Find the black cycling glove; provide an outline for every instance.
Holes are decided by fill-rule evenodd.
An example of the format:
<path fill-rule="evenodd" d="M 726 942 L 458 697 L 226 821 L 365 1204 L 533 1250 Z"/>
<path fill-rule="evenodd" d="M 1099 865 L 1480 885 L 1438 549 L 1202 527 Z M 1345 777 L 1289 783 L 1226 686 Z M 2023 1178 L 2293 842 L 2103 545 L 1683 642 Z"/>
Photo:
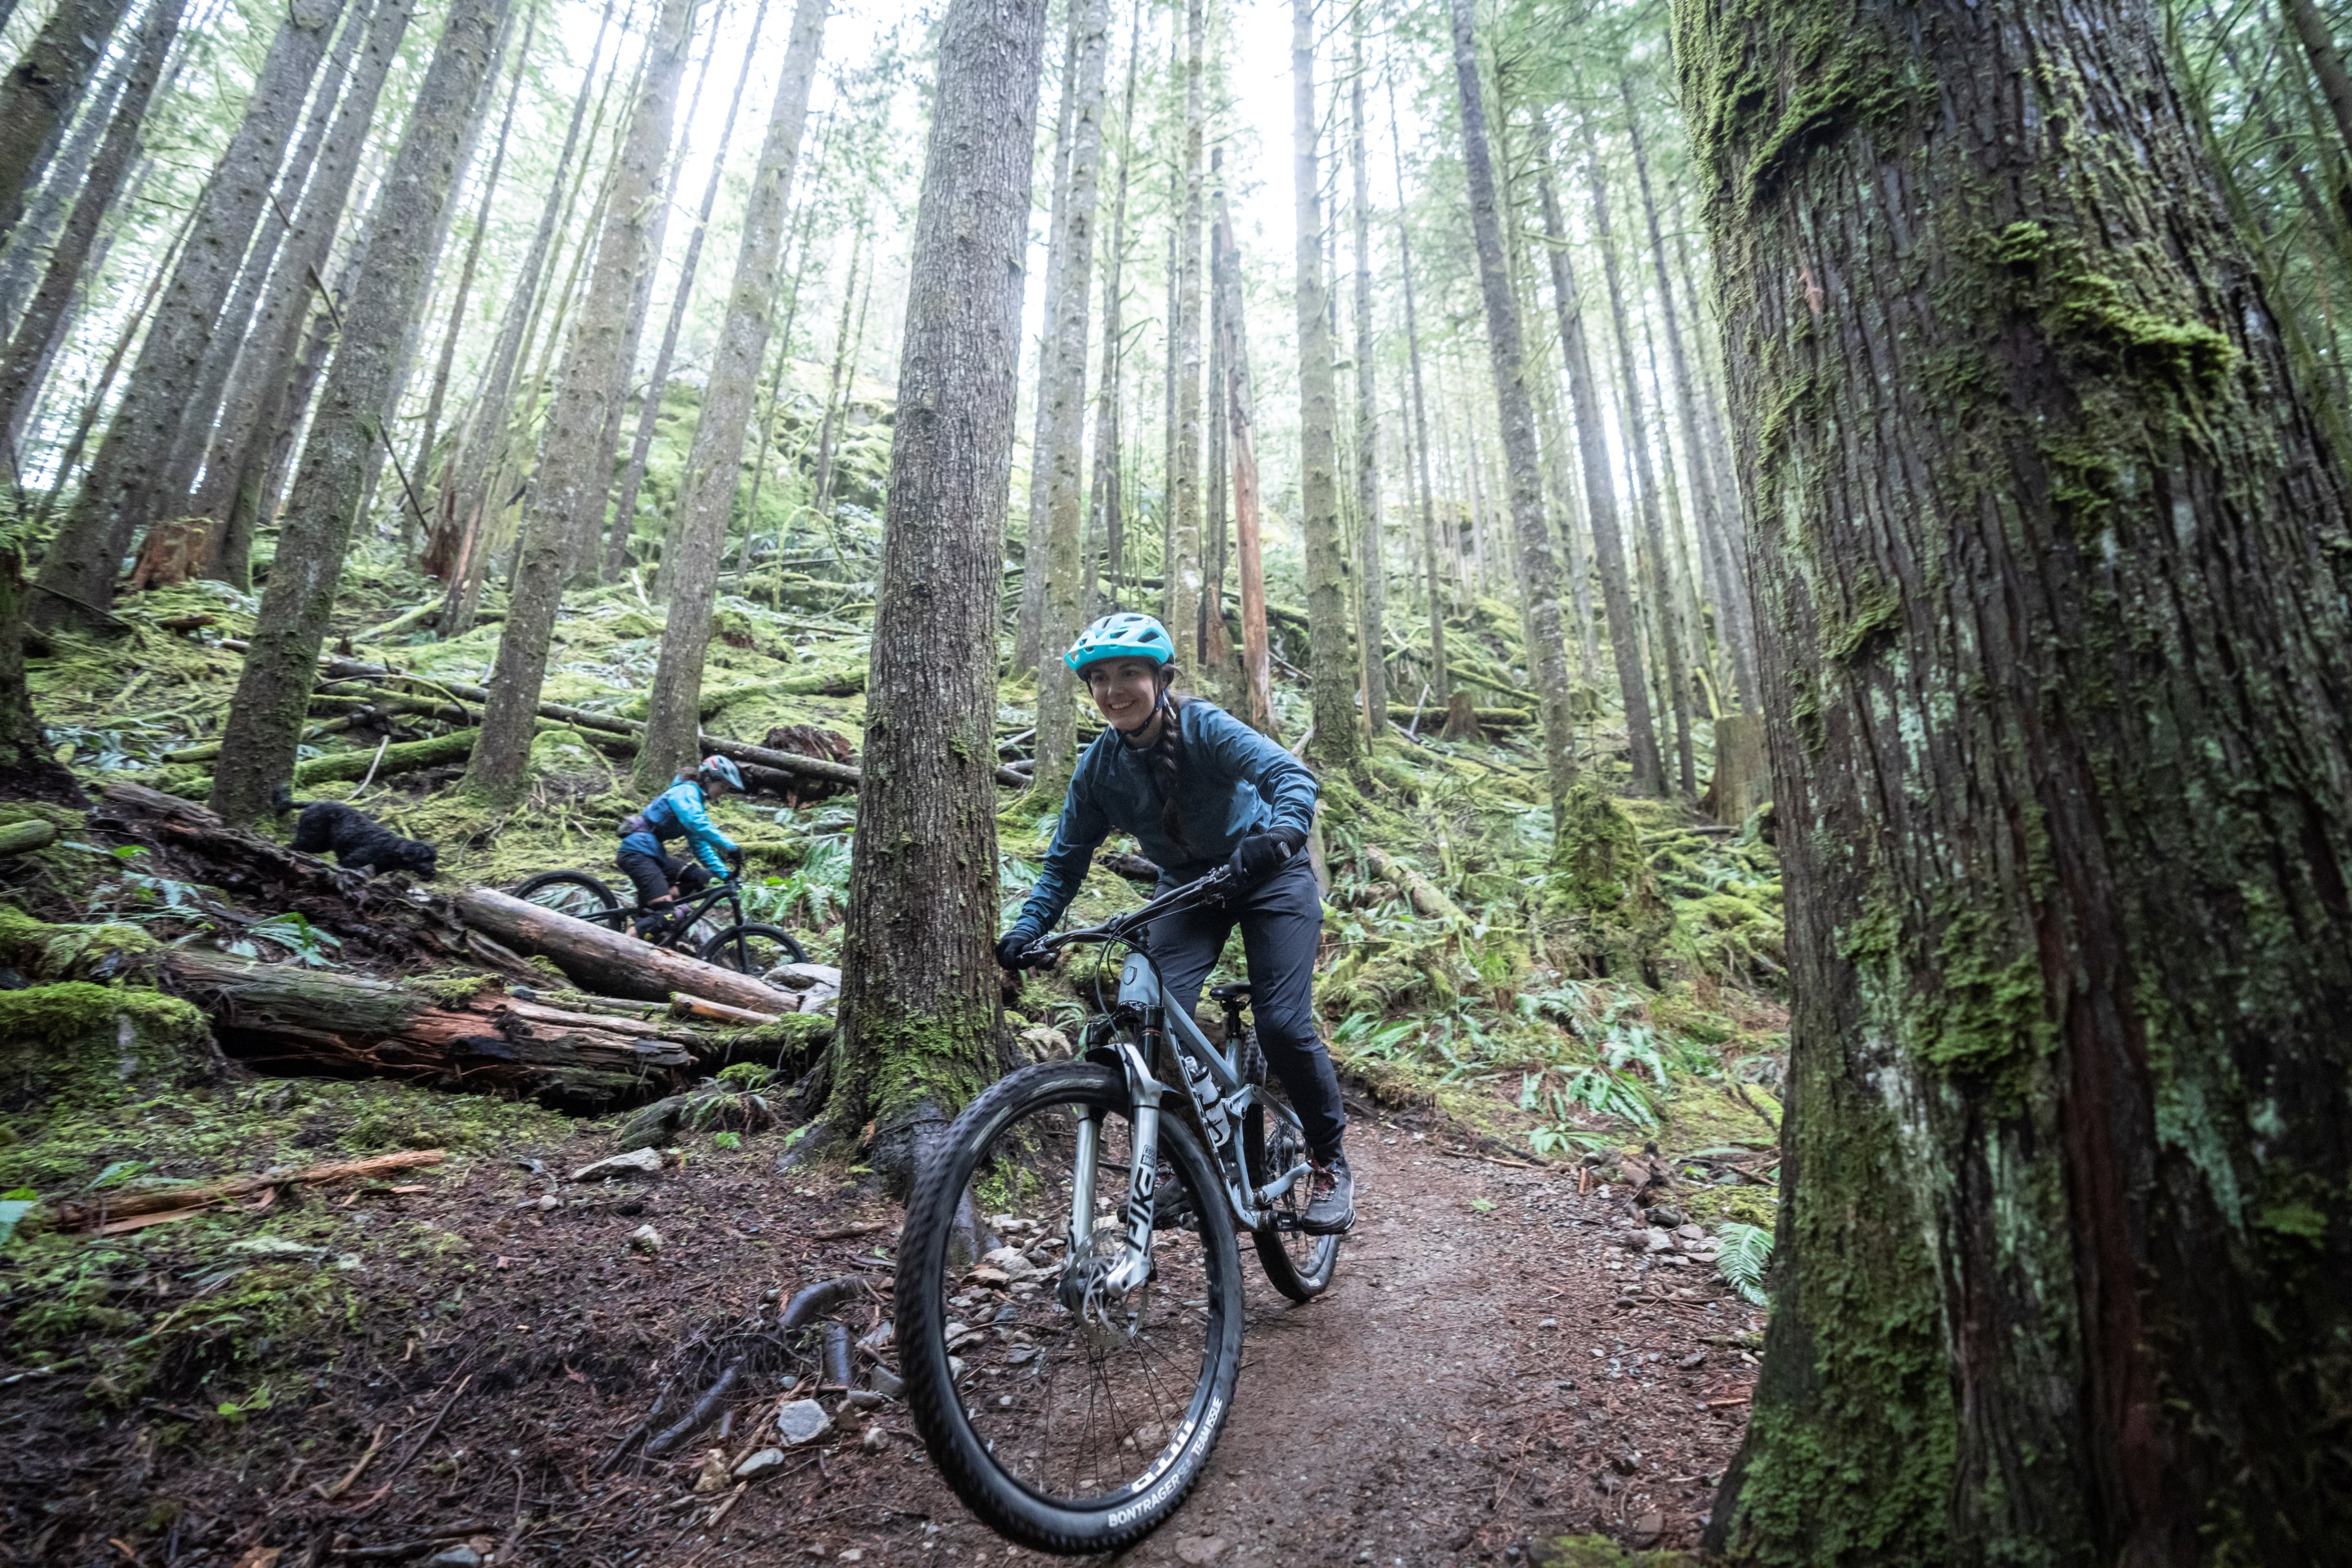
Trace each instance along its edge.
<path fill-rule="evenodd" d="M 1304 837 L 1294 828 L 1283 828 L 1245 836 L 1233 851 L 1227 865 L 1236 883 L 1244 888 L 1254 886 L 1287 861 L 1304 842 Z"/>
<path fill-rule="evenodd" d="M 1000 968 L 1014 973 L 1025 968 L 1041 966 L 1049 960 L 1043 957 L 1028 957 L 1028 950 L 1036 938 L 1025 930 L 1017 928 L 1000 938 L 994 946 L 994 955 Z"/>

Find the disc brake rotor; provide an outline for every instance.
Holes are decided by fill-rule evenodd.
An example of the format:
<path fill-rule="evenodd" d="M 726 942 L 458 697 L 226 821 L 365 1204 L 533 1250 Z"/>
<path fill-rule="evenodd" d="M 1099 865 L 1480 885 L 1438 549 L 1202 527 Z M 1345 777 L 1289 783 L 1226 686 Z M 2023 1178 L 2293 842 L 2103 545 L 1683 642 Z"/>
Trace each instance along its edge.
<path fill-rule="evenodd" d="M 1109 1282 L 1128 1258 L 1127 1237 L 1116 1228 L 1106 1226 L 1093 1230 L 1065 1268 L 1058 1292 L 1062 1304 L 1077 1317 L 1082 1332 L 1099 1349 L 1114 1349 L 1132 1342 L 1139 1327 L 1147 1286 L 1121 1294 Z"/>

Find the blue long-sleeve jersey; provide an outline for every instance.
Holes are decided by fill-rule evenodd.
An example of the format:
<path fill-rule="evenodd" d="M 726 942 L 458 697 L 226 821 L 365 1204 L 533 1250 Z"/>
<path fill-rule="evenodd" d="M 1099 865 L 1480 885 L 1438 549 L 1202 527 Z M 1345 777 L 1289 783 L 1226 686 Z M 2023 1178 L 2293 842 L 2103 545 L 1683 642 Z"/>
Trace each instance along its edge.
<path fill-rule="evenodd" d="M 623 837 L 622 847 L 659 855 L 663 842 L 683 837 L 698 860 L 715 877 L 725 878 L 730 870 L 722 856 L 736 851 L 739 846 L 717 828 L 709 816 L 703 786 L 690 779 L 676 783 L 649 804 L 640 815 L 642 828 Z"/>
<path fill-rule="evenodd" d="M 1077 891 L 1095 851 L 1113 830 L 1133 834 L 1145 856 L 1161 868 L 1166 884 L 1190 882 L 1223 863 L 1242 838 L 1251 834 L 1291 827 L 1303 837 L 1311 830 L 1319 785 L 1313 773 L 1283 749 L 1210 702 L 1195 700 L 1183 702 L 1178 715 L 1185 752 L 1180 791 L 1181 843 L 1164 830 L 1162 793 L 1148 755 L 1107 728 L 1078 759 L 1055 837 L 1013 931 L 1032 940 L 1051 929 Z"/>

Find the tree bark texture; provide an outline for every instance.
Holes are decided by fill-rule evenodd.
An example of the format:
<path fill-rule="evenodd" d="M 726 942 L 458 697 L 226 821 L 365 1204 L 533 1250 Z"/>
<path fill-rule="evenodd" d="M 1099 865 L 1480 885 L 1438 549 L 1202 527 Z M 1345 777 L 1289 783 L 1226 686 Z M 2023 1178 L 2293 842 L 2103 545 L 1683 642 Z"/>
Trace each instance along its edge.
<path fill-rule="evenodd" d="M 1053 405 L 1044 423 L 1050 445 L 1039 462 L 1045 479 L 1045 527 L 1042 552 L 1032 542 L 1030 571 L 1044 574 L 1045 609 L 1038 658 L 1034 787 L 1048 800 L 1059 799 L 1076 763 L 1075 679 L 1061 656 L 1079 632 L 1083 587 L 1079 560 L 1089 299 L 1096 239 L 1108 21 L 1108 0 L 1075 0 L 1076 21 L 1076 82 L 1061 243 L 1066 257 L 1056 295 L 1048 300 L 1047 330 L 1056 341 L 1050 361 L 1055 375 L 1038 395 Z"/>
<path fill-rule="evenodd" d="M 103 220 L 118 197 L 138 154 L 141 130 L 184 11 L 182 0 L 158 0 L 142 28 L 134 58 L 101 142 L 90 163 L 82 189 L 58 234 L 39 284 L 16 324 L 0 369 L 0 441 L 6 442 L 5 465 L 13 474 L 16 468 L 16 440 L 29 418 L 62 323 L 69 311 Z"/>
<path fill-rule="evenodd" d="M 294 208 L 278 270 L 258 310 L 223 401 L 221 423 L 194 511 L 214 521 L 206 540 L 204 574 L 249 590 L 251 540 L 265 510 L 264 492 L 273 460 L 276 436 L 289 424 L 287 410 L 299 411 L 292 384 L 301 338 L 357 174 L 369 125 L 415 10 L 414 0 L 379 0 L 349 87 L 342 96 L 325 153 Z"/>
<path fill-rule="evenodd" d="M 742 236 L 726 314 L 702 398 L 700 416 L 680 482 L 678 509 L 685 520 L 677 563 L 665 563 L 672 592 L 652 694 L 646 737 L 635 771 L 637 786 L 646 793 L 667 784 L 674 770 L 692 760 L 698 742 L 701 681 L 721 557 L 758 380 L 769 342 L 780 258 L 812 86 L 822 49 L 824 0 L 796 0 L 787 49 L 743 220 Z"/>
<path fill-rule="evenodd" d="M 19 310 L 28 299 L 41 264 L 76 198 L 85 188 L 95 158 L 142 48 L 135 39 L 86 93 L 67 134 L 35 192 L 26 201 L 24 214 L 5 237 L 5 254 L 0 254 L 0 335 L 12 334 Z M 139 38 L 149 37 L 155 16 L 168 11 L 175 33 L 179 8 L 170 4 L 155 8 L 143 19 Z"/>
<path fill-rule="evenodd" d="M 1579 292 L 1549 161 L 1549 138 L 1538 123 L 1538 138 L 1548 156 L 1538 179 L 1560 342 L 1568 376 L 1596 567 L 1601 582 L 1603 608 L 1628 734 L 1633 787 L 1637 794 L 1656 794 L 1664 788 L 1663 768 L 1647 690 L 1638 621 L 1633 607 L 1598 380 L 1592 370 Z"/>
<path fill-rule="evenodd" d="M 2352 543 L 2342 469 L 2294 386 L 2273 316 L 2167 69 L 2150 8 L 2130 0 L 1857 6 L 1685 0 L 1675 51 L 1706 184 L 1760 616 L 1794 1005 L 1772 1318 L 1747 1444 L 1713 1514 L 1734 1550 L 1769 1563 L 2318 1563 L 2352 1538 L 2352 1109 L 2343 1093 L 2352 1058 L 2352 687 L 2344 659 Z"/>
<path fill-rule="evenodd" d="M 1254 437 L 1255 407 L 1242 300 L 1239 259 L 1230 212 L 1221 191 L 1213 241 L 1221 251 L 1216 329 L 1222 337 L 1226 384 L 1221 391 L 1229 425 L 1240 620 L 1244 717 L 1253 727 L 1272 737 L 1277 733 L 1270 688 L 1271 662 L 1264 571 L 1259 485 Z"/>
<path fill-rule="evenodd" d="M 536 473 L 527 500 L 508 611 L 494 668 L 482 739 L 467 772 L 469 784 L 498 799 L 511 795 L 522 784 L 550 642 L 564 584 L 586 538 L 590 549 L 600 539 L 611 479 L 608 406 L 622 383 L 625 353 L 635 339 L 626 320 L 641 273 L 655 263 L 656 181 L 671 138 L 677 90 L 690 49 L 694 0 L 665 0 L 610 185 L 587 290 L 547 415 Z"/>
<path fill-rule="evenodd" d="M 1616 250 L 1604 167 L 1591 121 L 1583 122 L 1594 241 L 1602 259 L 1604 286 L 1618 362 L 1618 391 L 1624 408 L 1621 426 L 1643 537 L 1637 553 L 1643 569 L 1643 610 L 1655 627 L 1668 715 L 1673 730 L 1677 782 L 1685 797 L 1696 794 L 1694 749 L 1690 725 L 1689 685 L 1679 613 L 1668 582 L 1666 533 L 1662 513 L 1660 463 L 1654 459 Z"/>
<path fill-rule="evenodd" d="M 193 398 L 200 367 L 344 0 L 301 0 L 281 24 L 236 130 L 198 202 L 196 214 L 116 410 L 69 512 L 46 553 L 37 580 L 41 600 L 30 607 L 37 624 L 55 625 L 67 618 L 89 619 L 110 605 L 119 564 L 141 529 L 152 520 L 160 479 L 182 411 Z"/>
<path fill-rule="evenodd" d="M 1400 278 L 1404 300 L 1414 450 L 1418 479 L 1421 544 L 1426 582 L 1431 644 L 1431 681 L 1436 700 L 1443 705 L 1451 695 L 1444 641 L 1444 597 L 1436 552 L 1437 528 L 1430 464 L 1430 444 L 1410 237 L 1394 89 L 1394 70 L 1390 71 L 1387 86 L 1397 189 Z"/>
<path fill-rule="evenodd" d="M 1128 200 L 1134 152 L 1134 114 L 1144 8 L 1139 5 L 1133 10 L 1121 122 L 1121 150 L 1109 247 L 1103 285 L 1104 350 L 1096 415 L 1094 457 L 1089 501 L 1089 533 L 1101 537 L 1110 579 L 1108 596 L 1096 588 L 1094 545 L 1088 544 L 1083 573 L 1087 596 L 1080 617 L 1087 621 L 1104 613 L 1119 595 L 1118 566 L 1123 516 L 1120 389 L 1123 361 L 1123 282 L 1127 247 Z"/>
<path fill-rule="evenodd" d="M 629 933 L 612 931 L 491 889 L 476 887 L 456 897 L 456 910 L 467 921 L 519 951 L 546 955 L 578 984 L 601 994 L 660 1001 L 683 994 L 771 1015 L 794 1010 L 795 999 L 764 984 L 756 977 L 647 943 Z"/>
<path fill-rule="evenodd" d="M 11 231 L 22 214 L 26 195 L 39 181 L 63 132 L 104 56 L 107 45 L 128 6 L 128 0 L 63 0 L 0 84 L 0 236 Z"/>
<path fill-rule="evenodd" d="M 1043 558 L 1046 529 L 1046 455 L 1054 444 L 1048 422 L 1054 409 L 1046 390 L 1055 381 L 1057 344 L 1053 323 L 1067 258 L 1065 247 L 1065 216 L 1079 46 L 1081 5 L 1064 5 L 1065 25 L 1048 191 L 1047 254 L 1044 289 L 1045 318 L 1040 329 L 1025 507 L 1022 593 L 1015 631 L 1014 668 L 1035 668 L 1043 638 L 1046 571 Z"/>
<path fill-rule="evenodd" d="M 1369 731 L 1375 738 L 1387 731 L 1389 700 L 1385 653 L 1385 604 L 1387 589 L 1379 447 L 1379 425 L 1373 328 L 1370 242 L 1371 206 L 1364 97 L 1362 14 L 1360 8 L 1351 18 L 1352 45 L 1349 94 L 1351 186 L 1355 268 L 1353 305 L 1357 510 L 1359 517 L 1359 588 L 1361 605 L 1359 647 Z"/>
<path fill-rule="evenodd" d="M 640 401 L 638 421 L 614 505 L 602 574 L 606 582 L 616 581 L 625 567 L 638 500 L 687 310 L 692 298 L 701 252 L 726 167 L 726 160 L 767 10 L 767 0 L 759 0 L 736 84 L 713 151 L 710 168 L 645 395 Z M 672 565 L 667 556 L 660 564 L 665 574 Z"/>
<path fill-rule="evenodd" d="M 1631 77 L 1621 77 L 1620 86 L 1627 114 L 1628 133 L 1658 289 L 1663 329 L 1675 387 L 1676 413 L 1692 480 L 1695 523 L 1703 552 L 1713 552 L 1736 525 L 1727 522 L 1725 502 L 1708 458 L 1699 410 L 1699 393 L 1685 342 L 1675 300 L 1674 269 L 1669 263 Z M 1736 578 L 1719 582 L 1715 605 L 1719 619 L 1718 637 L 1727 647 L 1741 706 L 1753 710 L 1756 701 L 1754 632 L 1743 581 Z"/>
<path fill-rule="evenodd" d="M 995 658 L 970 654 L 995 648 L 1008 467 L 1013 445 L 1022 287 L 1046 0 L 951 0 L 942 18 L 933 113 L 913 242 L 867 702 L 866 774 L 854 840 L 829 1124 L 845 1139 L 875 1122 L 874 1164 L 902 1191 L 919 1149 L 991 1075 L 1001 1008 L 990 951 L 998 899 L 993 805 Z"/>
<path fill-rule="evenodd" d="M 473 602 L 467 584 L 479 581 L 473 569 L 478 559 L 487 505 L 486 488 L 505 450 L 514 375 L 528 328 L 545 292 L 544 285 L 572 170 L 616 2 L 607 0 L 532 240 L 514 283 L 459 448 L 455 479 L 446 479 L 436 509 L 437 534 L 425 547 L 425 569 L 439 574 L 448 587 L 440 629 L 446 637 L 459 635 L 470 626 Z"/>
<path fill-rule="evenodd" d="M 1534 416 L 1526 381 L 1522 326 L 1507 263 L 1501 216 L 1489 149 L 1473 18 L 1473 0 L 1452 0 L 1453 48 L 1464 138 L 1464 160 L 1504 455 L 1526 626 L 1528 661 L 1541 704 L 1544 759 L 1555 825 L 1564 835 L 1578 771 L 1574 750 L 1574 724 L 1559 605 L 1559 574 L 1544 506 Z"/>
<path fill-rule="evenodd" d="M 1333 330 L 1324 268 L 1318 111 L 1316 107 L 1313 0 L 1291 0 L 1294 123 L 1295 301 L 1299 356 L 1302 533 L 1308 595 L 1309 633 L 1308 683 L 1314 735 L 1309 745 L 1317 762 L 1327 767 L 1352 771 L 1361 755 L 1355 700 L 1356 670 L 1350 638 L 1337 489 L 1336 399 Z"/>
<path fill-rule="evenodd" d="M 1183 82 L 1182 205 L 1177 227 L 1177 298 L 1170 350 L 1176 376 L 1171 469 L 1169 483 L 1170 526 L 1163 575 L 1168 584 L 1167 623 L 1181 669 L 1206 668 L 1200 630 L 1203 574 L 1202 516 L 1202 245 L 1206 108 L 1205 0 L 1185 0 L 1185 41 Z"/>
<path fill-rule="evenodd" d="M 227 721 L 212 794 L 213 808 L 233 825 L 262 816 L 276 786 L 290 778 L 319 651 L 362 502 L 368 451 L 382 437 L 380 420 L 405 329 L 421 307 L 434 258 L 427 249 L 450 201 L 458 152 L 505 19 L 507 0 L 455 0 L 369 222 L 369 243 L 287 507 L 287 520 Z"/>
<path fill-rule="evenodd" d="M 0 797 L 37 796 L 68 801 L 79 800 L 79 787 L 68 771 L 56 761 L 32 702 L 23 659 L 24 630 L 22 563 L 15 540 L 0 533 Z"/>
<path fill-rule="evenodd" d="M 2314 0 L 2281 0 L 2288 20 L 2320 85 L 2321 93 L 2343 144 L 2338 150 L 2339 165 L 2352 162 L 2352 77 L 2337 49 L 2326 18 Z"/>

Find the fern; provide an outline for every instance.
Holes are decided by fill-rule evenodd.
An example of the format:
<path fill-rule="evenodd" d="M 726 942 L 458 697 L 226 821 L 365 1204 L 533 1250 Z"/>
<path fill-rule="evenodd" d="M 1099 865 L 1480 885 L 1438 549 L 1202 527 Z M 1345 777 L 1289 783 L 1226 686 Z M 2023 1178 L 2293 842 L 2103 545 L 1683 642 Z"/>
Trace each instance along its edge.
<path fill-rule="evenodd" d="M 1719 1226 L 1717 1232 L 1720 1247 L 1716 1263 L 1719 1276 L 1752 1305 L 1762 1306 L 1768 1301 L 1763 1283 L 1773 1251 L 1772 1233 L 1762 1227 L 1737 1222 L 1726 1222 Z"/>

